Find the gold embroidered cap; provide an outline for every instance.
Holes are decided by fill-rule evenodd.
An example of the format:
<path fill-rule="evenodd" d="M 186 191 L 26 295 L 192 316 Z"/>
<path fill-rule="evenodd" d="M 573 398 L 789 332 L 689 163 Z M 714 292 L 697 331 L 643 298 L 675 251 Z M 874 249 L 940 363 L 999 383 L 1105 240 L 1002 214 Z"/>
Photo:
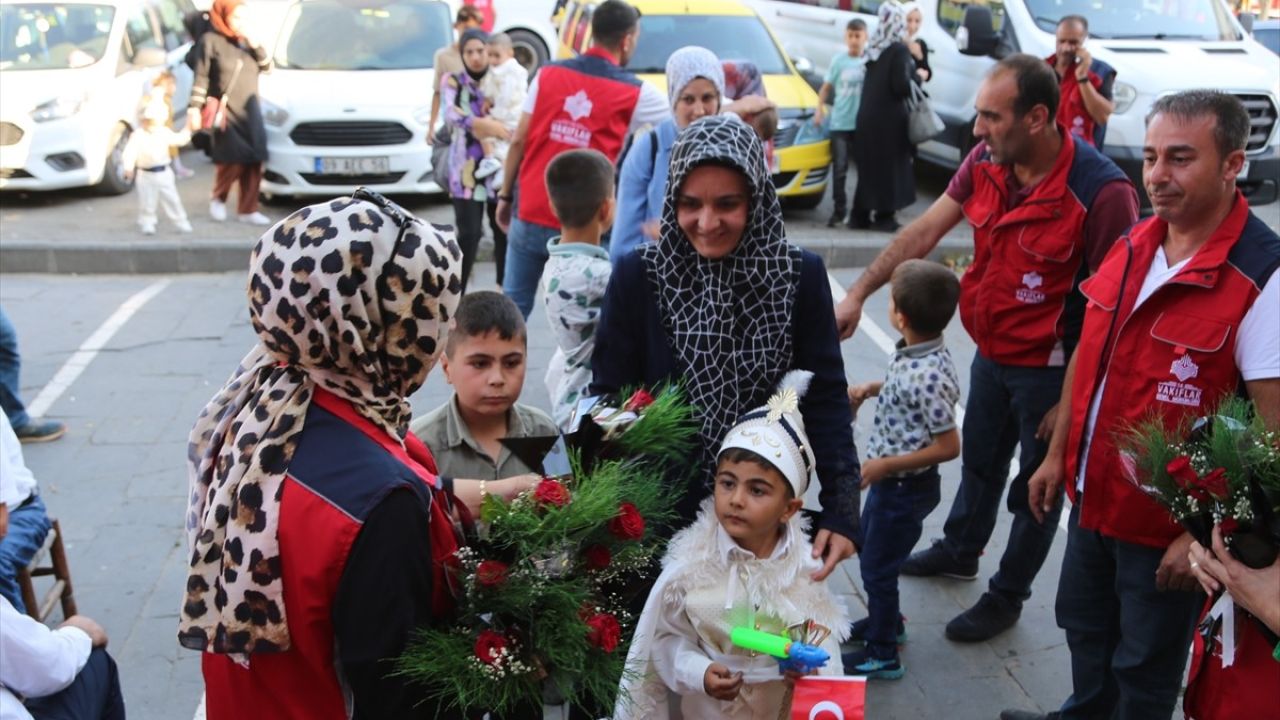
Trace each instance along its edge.
<path fill-rule="evenodd" d="M 772 464 L 790 483 L 797 498 L 802 498 L 807 489 L 813 466 L 812 454 L 799 407 L 800 400 L 806 392 L 814 373 L 804 370 L 792 370 L 784 376 L 777 390 L 764 406 L 750 411 L 727 434 L 721 446 L 720 453 L 732 448 L 744 449 L 760 455 Z"/>

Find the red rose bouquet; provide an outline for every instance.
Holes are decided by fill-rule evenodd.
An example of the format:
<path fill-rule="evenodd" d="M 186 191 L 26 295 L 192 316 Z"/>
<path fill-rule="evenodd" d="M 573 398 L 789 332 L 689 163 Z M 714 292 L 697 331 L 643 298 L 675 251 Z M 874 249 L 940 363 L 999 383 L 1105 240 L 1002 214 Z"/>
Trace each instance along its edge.
<path fill-rule="evenodd" d="M 625 662 L 625 638 L 634 619 L 628 611 L 626 591 L 640 573 L 652 569 L 663 547 L 647 527 L 671 518 L 671 493 L 655 478 L 664 462 L 683 456 L 696 431 L 691 412 L 677 389 L 666 389 L 655 398 L 638 392 L 625 404 L 634 419 L 615 426 L 614 436 L 596 439 L 592 464 L 584 465 L 585 446 L 568 443 L 569 475 L 543 479 L 532 491 L 511 501 L 488 494 L 481 509 L 478 538 L 450 561 L 458 589 L 457 615 L 451 627 L 425 629 L 399 660 L 399 671 L 426 685 L 433 696 L 466 711 L 510 712 L 547 702 L 566 701 L 589 707 L 612 706 Z"/>
<path fill-rule="evenodd" d="M 1206 548 L 1211 544 L 1210 534 L 1214 525 L 1219 525 L 1231 550 L 1243 563 L 1256 568 L 1268 566 L 1274 561 L 1280 541 L 1280 434 L 1267 430 L 1251 402 L 1228 397 L 1211 416 L 1187 420 L 1170 428 L 1156 416 L 1128 430 L 1122 440 L 1122 458 L 1128 478 L 1165 508 Z"/>

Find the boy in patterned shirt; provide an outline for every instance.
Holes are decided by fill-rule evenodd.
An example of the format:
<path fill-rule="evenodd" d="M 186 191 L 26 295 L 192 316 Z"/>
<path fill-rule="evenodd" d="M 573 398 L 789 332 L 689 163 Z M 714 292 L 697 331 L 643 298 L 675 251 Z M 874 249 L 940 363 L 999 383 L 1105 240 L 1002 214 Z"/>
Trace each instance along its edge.
<path fill-rule="evenodd" d="M 553 408 L 552 417 L 562 430 L 567 430 L 578 400 L 592 379 L 591 360 L 594 348 L 595 331 L 611 270 L 608 251 L 600 247 L 601 237 L 612 226 L 614 211 L 614 167 L 603 154 L 594 149 L 568 151 L 557 156 L 548 166 L 545 177 L 546 189 L 553 209 L 561 225 L 561 234 L 548 242 L 549 259 L 546 266 L 544 304 L 557 347 L 548 367 L 546 381 Z"/>
<path fill-rule="evenodd" d="M 940 503 L 940 478 L 937 465 L 960 455 L 960 441 L 954 411 L 959 397 L 959 379 L 941 334 L 956 310 L 960 287 L 955 273 L 938 263 L 912 259 L 899 266 L 893 274 L 888 319 L 902 335 L 883 381 L 850 386 L 849 398 L 855 412 L 866 398 L 877 396 L 873 428 L 867 447 L 867 459 L 862 465 L 862 488 L 871 487 L 862 510 L 861 576 L 868 599 L 868 617 L 853 623 L 850 638 L 864 646 L 843 656 L 846 674 L 882 679 L 900 679 L 906 670 L 898 659 L 898 644 L 905 639 L 905 624 L 899 610 L 898 579 L 900 567 L 922 534 L 923 519 Z"/>

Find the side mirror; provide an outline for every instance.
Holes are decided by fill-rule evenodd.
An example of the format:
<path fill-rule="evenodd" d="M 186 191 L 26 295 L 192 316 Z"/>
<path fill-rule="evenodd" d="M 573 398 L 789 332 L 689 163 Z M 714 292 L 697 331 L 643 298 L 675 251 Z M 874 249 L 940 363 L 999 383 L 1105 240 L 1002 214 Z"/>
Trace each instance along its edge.
<path fill-rule="evenodd" d="M 1238 20 L 1243 29 L 1246 34 L 1252 35 L 1253 33 L 1256 17 L 1253 13 L 1248 12 L 1239 14 Z"/>
<path fill-rule="evenodd" d="M 135 67 L 144 68 L 161 67 L 167 63 L 167 55 L 164 49 L 149 47 L 140 49 L 135 53 L 132 62 Z"/>
<path fill-rule="evenodd" d="M 973 56 L 990 56 L 1000 44 L 1000 39 L 994 28 L 993 16 L 989 7 L 970 3 L 964 10 L 961 27 L 957 29 L 956 38 L 958 48 L 962 54 Z"/>

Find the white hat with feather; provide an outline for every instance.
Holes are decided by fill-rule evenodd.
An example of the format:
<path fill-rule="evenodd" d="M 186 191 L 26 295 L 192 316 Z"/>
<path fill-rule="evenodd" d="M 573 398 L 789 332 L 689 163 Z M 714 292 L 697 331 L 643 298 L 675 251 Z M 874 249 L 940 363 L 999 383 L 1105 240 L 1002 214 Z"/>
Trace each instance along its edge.
<path fill-rule="evenodd" d="M 764 406 L 750 411 L 727 433 L 720 450 L 721 454 L 730 449 L 744 449 L 761 456 L 771 464 L 788 480 L 797 498 L 803 498 L 813 469 L 813 457 L 799 408 L 800 400 L 807 392 L 813 373 L 805 370 L 792 370 L 785 375 L 774 394 Z"/>

